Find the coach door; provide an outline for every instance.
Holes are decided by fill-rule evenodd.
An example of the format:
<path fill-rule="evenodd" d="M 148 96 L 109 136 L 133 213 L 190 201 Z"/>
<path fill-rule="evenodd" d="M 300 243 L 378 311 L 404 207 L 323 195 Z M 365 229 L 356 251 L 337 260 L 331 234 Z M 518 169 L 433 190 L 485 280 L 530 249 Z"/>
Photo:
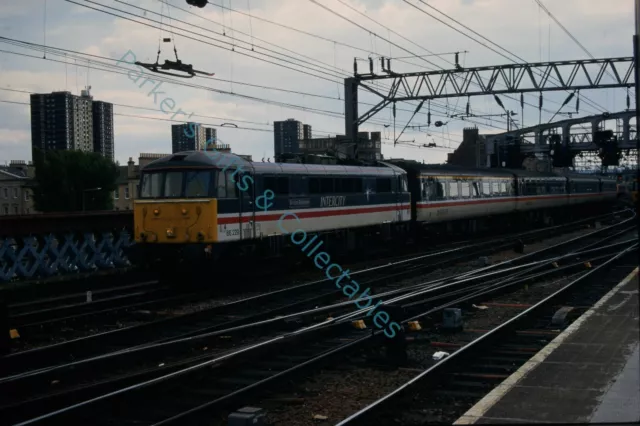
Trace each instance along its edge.
<path fill-rule="evenodd" d="M 395 177 L 395 182 L 394 186 L 395 190 L 396 208 L 396 213 L 395 218 L 396 222 L 402 222 L 402 193 L 403 189 L 402 180 L 402 175 L 396 174 Z"/>
<path fill-rule="evenodd" d="M 250 180 L 251 174 L 247 173 L 238 174 L 237 184 L 240 189 L 240 196 L 239 211 L 241 228 L 240 229 L 240 239 L 253 239 L 256 237 L 255 208 L 255 186 L 251 178 Z M 241 189 L 246 187 L 248 186 L 244 191 Z"/>

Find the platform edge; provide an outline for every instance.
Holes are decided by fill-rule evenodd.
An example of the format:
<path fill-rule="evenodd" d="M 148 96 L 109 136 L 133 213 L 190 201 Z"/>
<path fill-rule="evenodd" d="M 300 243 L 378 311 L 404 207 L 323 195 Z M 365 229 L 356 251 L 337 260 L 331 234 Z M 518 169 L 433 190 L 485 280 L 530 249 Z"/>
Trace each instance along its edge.
<path fill-rule="evenodd" d="M 604 304 L 624 286 L 638 275 L 640 267 L 636 268 L 581 316 L 568 327 L 515 372 L 467 411 L 466 413 L 453 423 L 453 425 L 466 425 L 473 424 L 482 417 L 491 408 L 512 388 L 525 377 L 532 370 L 540 364 L 565 340 L 578 329 L 590 317 Z"/>

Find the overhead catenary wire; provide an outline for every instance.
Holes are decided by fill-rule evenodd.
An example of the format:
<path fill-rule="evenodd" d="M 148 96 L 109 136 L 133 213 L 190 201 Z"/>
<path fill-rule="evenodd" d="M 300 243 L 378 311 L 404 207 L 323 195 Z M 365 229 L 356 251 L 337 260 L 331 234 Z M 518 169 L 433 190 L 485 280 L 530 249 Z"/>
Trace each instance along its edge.
<path fill-rule="evenodd" d="M 542 0 L 533 0 L 539 6 L 540 10 L 544 11 L 560 28 L 563 32 L 573 40 L 583 52 L 587 54 L 591 59 L 596 59 L 592 53 L 566 28 L 543 3 Z M 605 72 L 611 77 L 615 79 L 615 76 L 608 70 Z"/>
<path fill-rule="evenodd" d="M 114 0 L 117 2 L 124 4 L 129 5 L 138 9 L 144 10 L 147 11 L 147 9 L 142 8 L 138 6 L 132 5 L 131 5 L 128 3 L 121 0 Z M 176 7 L 180 10 L 184 10 L 187 13 L 189 13 L 196 16 L 200 16 L 198 15 L 196 15 L 189 11 Z M 203 29 L 206 31 L 212 31 L 206 28 L 198 27 Z M 207 19 L 208 21 L 216 23 L 214 22 L 216 21 L 210 21 L 212 20 Z M 317 61 L 315 58 L 311 58 L 312 60 Z M 233 9 L 228 9 L 231 11 L 236 11 Z M 338 70 L 342 72 L 344 70 L 342 70 L 340 69 Z M 139 17 L 141 16 L 138 15 L 133 15 Z M 488 125 L 485 123 L 481 125 Z M 326 64 L 326 65 L 331 66 L 330 64 Z M 407 110 L 405 111 L 409 112 L 411 111 Z M 142 17 L 141 18 L 145 19 L 146 18 Z M 133 20 L 135 21 L 133 22 L 139 22 L 137 21 Z M 175 7 L 177 6 L 173 6 L 171 7 Z M 154 13 L 156 12 L 152 12 L 150 13 Z M 491 125 L 488 126 L 492 127 Z M 252 15 L 251 15 L 249 16 L 254 16 Z M 298 53 L 297 53 L 295 54 L 300 54 Z M 86 0 L 88 1 L 90 0 Z"/>
<path fill-rule="evenodd" d="M 524 63 L 529 62 L 505 48 L 492 41 L 474 30 L 431 5 L 422 0 L 417 0 L 421 3 L 442 15 L 493 45 Z M 425 14 L 449 27 L 464 36 L 485 47 L 497 54 L 512 62 L 516 63 L 518 62 L 501 52 L 498 51 L 466 33 L 456 28 L 450 24 L 436 17 L 425 10 L 411 3 L 407 0 L 402 0 L 406 3 Z M 587 98 L 586 98 L 594 108 L 599 108 L 602 112 L 607 110 L 603 107 Z M 557 83 L 557 78 L 550 76 L 550 79 Z"/>
<path fill-rule="evenodd" d="M 216 92 L 217 93 L 240 97 L 260 102 L 264 102 L 306 111 L 310 109 L 298 105 L 290 104 L 286 104 L 276 101 L 268 100 L 235 92 L 229 92 L 180 80 L 171 79 L 163 76 L 153 76 L 159 81 L 164 81 L 173 84 Z M 59 55 L 66 57 L 76 58 L 71 54 L 76 54 L 80 59 L 85 60 L 85 56 L 93 58 L 103 59 L 108 61 L 117 62 L 116 59 L 65 49 L 48 47 L 50 52 L 60 51 Z M 296 94 L 326 98 L 326 99 L 341 100 L 338 98 L 310 93 L 297 91 L 269 86 L 256 85 L 248 83 L 235 83 L 240 84 L 244 84 L 250 86 Z M 38 51 L 44 47 L 35 43 L 12 39 L 0 36 L 0 41 L 17 46 L 30 48 Z M 94 69 L 121 74 L 125 74 L 122 70 L 128 71 L 131 69 L 121 67 L 114 65 L 102 63 L 98 61 L 92 61 L 110 69 L 102 69 L 97 67 L 93 67 Z M 340 118 L 344 116 L 344 112 L 323 111 L 315 109 L 314 113 L 318 113 L 324 115 L 330 114 L 333 118 Z M 37 58 L 34 56 L 28 55 L 16 52 L 0 50 L 1 52 L 23 56 Z M 212 77 L 205 77 L 208 79 L 222 81 L 228 81 Z M 473 120 L 466 120 L 475 124 L 484 125 L 483 123 L 474 122 Z M 68 62 L 64 61 L 51 60 L 54 62 Z M 366 105 L 372 105 L 364 102 L 360 102 Z M 372 123 L 376 123 L 373 119 Z M 409 110 L 402 110 L 409 112 Z"/>
<path fill-rule="evenodd" d="M 296 28 L 253 15 L 247 13 L 239 10 L 228 8 L 222 5 L 221 8 L 226 9 L 232 12 L 262 21 L 267 23 L 312 37 L 340 45 L 370 54 L 375 53 L 367 49 L 361 48 L 334 40 L 330 39 L 326 37 L 300 30 Z M 392 45 L 397 46 L 397 44 L 390 42 L 390 35 L 392 31 L 399 36 L 405 39 L 407 38 L 371 18 L 365 15 L 364 16 L 381 26 L 387 29 L 389 36 L 387 39 L 376 34 L 377 37 L 389 44 L 390 50 L 389 56 L 391 57 L 392 53 L 391 49 Z M 423 67 L 423 65 L 418 64 L 402 60 L 396 60 L 399 62 L 410 64 L 410 65 Z M 400 46 L 400 49 L 410 53 L 416 57 L 420 57 L 420 55 L 416 55 L 408 51 Z M 187 10 L 182 9 L 177 6 L 172 5 L 170 6 L 175 7 L 188 13 L 193 13 Z M 362 28 L 370 34 L 372 32 L 365 28 Z M 554 113 L 550 110 L 544 110 L 549 113 Z M 525 103 L 533 108 L 533 104 Z M 420 48 L 428 52 L 430 52 L 423 47 Z M 440 70 L 445 68 L 437 66 Z"/>
<path fill-rule="evenodd" d="M 141 7 L 140 6 L 132 5 L 128 3 L 121 0 L 115 0 L 116 2 L 131 6 L 137 9 L 143 10 L 150 13 L 157 13 Z M 210 19 L 202 17 L 193 13 L 189 11 L 176 6 L 171 5 L 171 6 L 184 11 L 188 13 L 214 23 L 219 24 Z M 284 49 L 289 51 L 308 58 L 313 61 L 318 62 L 318 60 L 314 58 L 308 57 L 292 51 L 288 49 Z M 198 28 L 211 32 L 216 33 L 208 28 L 201 27 L 196 25 L 194 26 Z M 145 19 L 149 19 L 138 15 L 133 15 Z M 343 70 L 339 69 L 337 70 L 343 73 Z M 345 76 L 338 76 L 339 78 L 343 78 Z M 270 43 L 269 44 L 277 46 L 276 44 Z M 236 11 L 233 9 L 228 9 L 231 11 Z M 132 20 L 135 22 L 140 23 L 139 21 Z M 330 67 L 332 65 L 324 63 Z M 412 112 L 409 110 L 404 110 L 407 112 Z M 250 17 L 254 17 L 254 15 L 250 15 Z M 190 24 L 189 25 L 193 26 L 195 25 Z M 330 69 L 326 67 L 322 68 Z M 199 39 L 195 41 L 200 41 Z M 250 43 L 244 42 L 248 44 Z M 100 11 L 99 9 L 96 10 Z M 243 34 L 247 35 L 246 33 Z M 280 46 L 277 47 L 281 48 Z M 335 83 L 339 84 L 338 82 Z M 109 6 L 104 6 L 107 7 Z M 223 7 L 225 6 L 220 6 Z M 184 21 L 179 21 L 182 22 Z M 149 24 L 144 24 L 147 25 Z M 335 69 L 335 64 L 334 67 Z"/>
<path fill-rule="evenodd" d="M 389 39 L 383 37 L 361 25 L 346 17 L 326 6 L 319 3 L 315 0 L 308 0 L 317 5 L 323 9 L 337 16 L 363 30 L 373 34 L 381 39 L 406 52 L 412 55 L 418 56 L 413 52 L 393 42 Z M 384 27 L 384 25 L 379 23 L 371 18 L 367 17 L 368 19 L 372 20 L 380 25 Z M 515 101 L 516 99 L 506 95 L 504 96 Z M 545 112 L 552 113 L 554 111 L 546 110 Z M 476 82 L 472 82 L 476 85 L 479 84 Z M 407 3 L 414 7 L 417 7 L 409 3 Z M 534 105 L 526 103 L 532 107 Z M 555 104 L 557 102 L 551 101 Z M 445 68 L 439 67 L 441 69 Z M 469 37 L 468 35 L 465 36 Z"/>
<path fill-rule="evenodd" d="M 236 53 L 277 66 L 324 80 L 334 82 L 331 78 L 340 78 L 340 76 L 324 71 L 313 69 L 317 74 L 290 66 L 284 64 L 289 64 L 303 68 L 310 69 L 311 67 L 298 64 L 288 59 L 282 59 L 268 53 L 259 52 L 251 52 L 253 53 L 264 56 L 271 59 L 262 58 L 248 53 L 235 51 Z M 160 29 L 160 27 L 144 22 L 124 16 L 105 10 L 97 8 L 71 0 L 65 0 L 66 2 L 74 4 L 103 13 L 155 29 Z M 142 16 L 110 6 L 90 0 L 85 0 L 85 2 L 93 4 L 122 13 L 130 15 L 156 23 L 159 21 L 143 16 Z M 183 32 L 189 33 L 212 40 L 216 42 L 230 45 L 236 47 L 234 43 L 214 38 L 191 30 L 173 26 Z M 209 41 L 199 39 L 185 34 L 180 34 L 182 37 L 221 49 L 226 50 L 230 50 L 226 47 Z M 242 50 L 252 51 L 249 48 L 241 47 Z M 284 63 L 275 62 L 274 60 L 280 61 Z"/>

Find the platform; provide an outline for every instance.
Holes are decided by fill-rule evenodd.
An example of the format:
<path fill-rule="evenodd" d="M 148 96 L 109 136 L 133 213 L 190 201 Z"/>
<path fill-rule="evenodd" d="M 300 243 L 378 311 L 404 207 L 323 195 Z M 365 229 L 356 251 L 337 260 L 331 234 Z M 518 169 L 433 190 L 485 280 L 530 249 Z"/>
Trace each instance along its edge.
<path fill-rule="evenodd" d="M 583 423 L 640 422 L 640 398 L 638 272 L 637 267 L 633 272 L 517 371 L 457 420 L 454 424 L 557 423 Z"/>

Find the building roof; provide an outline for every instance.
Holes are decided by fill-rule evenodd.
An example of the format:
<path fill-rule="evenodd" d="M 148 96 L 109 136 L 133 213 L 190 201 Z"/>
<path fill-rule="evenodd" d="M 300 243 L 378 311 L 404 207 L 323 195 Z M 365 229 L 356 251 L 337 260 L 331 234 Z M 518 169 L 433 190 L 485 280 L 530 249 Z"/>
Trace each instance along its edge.
<path fill-rule="evenodd" d="M 21 168 L 10 166 L 0 166 L 0 172 L 5 178 L 14 179 L 27 179 L 29 178 L 26 171 Z"/>

